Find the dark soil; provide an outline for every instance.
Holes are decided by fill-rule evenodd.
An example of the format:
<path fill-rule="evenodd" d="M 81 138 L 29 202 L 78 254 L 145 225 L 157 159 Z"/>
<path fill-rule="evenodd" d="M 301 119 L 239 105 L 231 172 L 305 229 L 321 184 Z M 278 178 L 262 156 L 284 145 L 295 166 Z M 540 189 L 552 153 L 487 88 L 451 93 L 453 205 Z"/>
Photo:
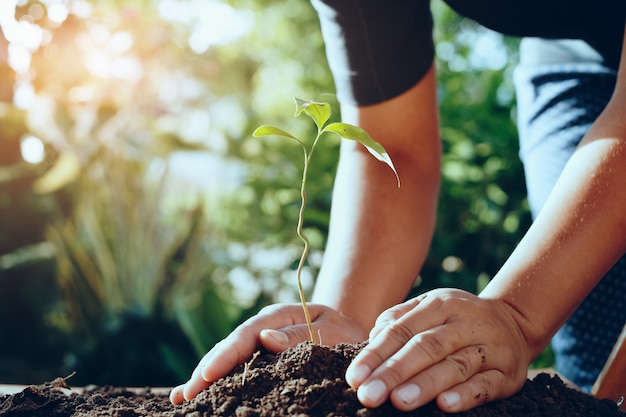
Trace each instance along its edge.
<path fill-rule="evenodd" d="M 447 416 L 432 403 L 411 413 L 401 413 L 388 403 L 376 409 L 365 409 L 358 401 L 354 390 L 348 387 L 343 378 L 347 365 L 363 345 L 339 345 L 335 347 L 324 347 L 305 343 L 277 355 L 265 352 L 256 354 L 248 364 L 241 366 L 203 392 L 193 401 L 177 406 L 171 406 L 165 392 L 159 394 L 147 389 L 136 391 L 110 387 L 86 387 L 80 392 L 70 391 L 62 378 L 42 385 L 28 387 L 19 393 L 0 397 L 0 416 L 31 417 L 127 417 L 147 416 L 158 417 L 281 417 L 285 416 L 304 417 L 327 417 L 350 416 L 366 417 L 383 416 L 387 417 L 402 416 L 429 417 Z M 508 399 L 491 402 L 472 410 L 454 415 L 460 417 L 505 417 L 509 416 L 562 417 L 626 417 L 612 401 L 597 399 L 568 387 L 557 377 L 542 373 L 527 383 L 519 393 Z"/>

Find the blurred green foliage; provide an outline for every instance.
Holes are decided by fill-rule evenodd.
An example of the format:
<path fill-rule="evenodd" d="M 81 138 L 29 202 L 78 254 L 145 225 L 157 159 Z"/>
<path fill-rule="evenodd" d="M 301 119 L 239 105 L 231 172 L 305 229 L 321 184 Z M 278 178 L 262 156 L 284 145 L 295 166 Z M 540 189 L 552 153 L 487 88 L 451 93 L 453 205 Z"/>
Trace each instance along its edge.
<path fill-rule="evenodd" d="M 246 0 L 64 1 L 11 0 L 0 5 L 0 174 L 0 382 L 32 383 L 80 370 L 73 383 L 109 383 L 123 385 L 173 385 L 184 379 L 202 354 L 240 322 L 271 301 L 296 301 L 295 268 L 301 247 L 294 229 L 298 219 L 301 148 L 278 138 L 261 141 L 250 134 L 261 123 L 278 124 L 301 138 L 315 135 L 314 126 L 291 117 L 294 96 L 332 103 L 334 122 L 340 117 L 316 15 L 307 1 Z M 455 286 L 477 292 L 493 276 L 530 223 L 513 119 L 515 111 L 511 77 L 518 42 L 479 28 L 451 12 L 442 2 L 434 2 L 443 145 L 443 183 L 436 236 L 415 292 L 439 286 Z M 323 256 L 339 140 L 329 136 L 320 142 L 309 171 L 308 198 L 304 227 L 313 247 L 304 278 L 309 290 Z M 32 136 L 44 147 L 39 160 L 26 162 L 25 138 Z M 14 22 L 5 12 L 15 3 Z"/>
<path fill-rule="evenodd" d="M 250 141 L 251 128 L 274 113 L 290 114 L 293 95 L 315 96 L 321 84 L 330 90 L 320 37 L 316 29 L 316 19 L 307 3 L 249 2 L 233 7 L 218 1 L 47 2 L 21 1 L 4 3 L 2 24 L 0 63 L 7 76 L 1 79 L 2 109 L 1 150 L 0 195 L 8 214 L 3 216 L 0 243 L 6 242 L 0 257 L 0 298 L 20 315 L 5 314 L 0 321 L 0 381 L 31 383 L 78 370 L 74 383 L 112 383 L 122 385 L 173 385 L 186 377 L 202 355 L 238 323 L 269 302 L 292 297 L 295 288 L 284 273 L 296 257 L 292 250 L 283 250 L 284 238 L 267 238 L 271 231 L 282 231 L 282 203 L 298 195 L 288 177 L 298 167 L 286 163 L 298 150 L 275 143 L 260 144 Z M 44 148 L 39 160 L 27 162 L 32 150 L 23 146 L 34 137 Z M 262 202 L 245 188 L 254 183 L 264 184 L 280 179 L 278 186 L 265 186 Z M 247 210 L 261 205 L 269 216 L 251 218 Z M 290 40 L 309 38 L 311 50 L 304 50 Z M 33 332 L 41 342 L 33 347 Z M 266 173 L 263 167 L 272 166 L 277 170 Z M 301 22 L 285 19 L 285 12 Z M 282 194 L 279 204 L 272 196 Z"/>
<path fill-rule="evenodd" d="M 418 291 L 439 286 L 455 286 L 474 292 L 480 291 L 493 276 L 516 245 L 530 223 L 522 165 L 518 157 L 517 131 L 514 123 L 515 105 L 512 71 L 516 61 L 518 40 L 497 35 L 468 20 L 462 19 L 440 3 L 436 3 L 439 96 L 441 117 L 441 132 L 443 145 L 442 182 L 437 228 L 431 251 L 421 276 L 423 281 Z"/>

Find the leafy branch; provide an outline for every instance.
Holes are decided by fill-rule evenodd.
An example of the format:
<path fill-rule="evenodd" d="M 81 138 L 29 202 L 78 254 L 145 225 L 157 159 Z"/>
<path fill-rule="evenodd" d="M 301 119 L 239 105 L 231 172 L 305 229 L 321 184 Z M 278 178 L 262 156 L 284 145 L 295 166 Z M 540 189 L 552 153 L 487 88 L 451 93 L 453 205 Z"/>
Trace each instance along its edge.
<path fill-rule="evenodd" d="M 309 150 L 304 142 L 291 134 L 277 127 L 266 125 L 259 126 L 253 133 L 253 137 L 274 136 L 281 136 L 294 140 L 302 146 L 304 158 L 304 165 L 300 191 L 301 201 L 297 227 L 297 233 L 304 244 L 304 246 L 297 269 L 297 283 L 299 294 L 310 336 L 311 341 L 315 343 L 315 339 L 310 314 L 307 305 L 301 279 L 301 274 L 310 249 L 310 242 L 303 232 L 304 213 L 306 206 L 306 188 L 308 168 L 313 154 L 321 136 L 327 132 L 333 132 L 345 139 L 358 141 L 375 157 L 389 166 L 396 176 L 398 187 L 400 187 L 400 179 L 390 157 L 382 145 L 373 139 L 365 130 L 353 125 L 339 122 L 326 124 L 331 116 L 331 109 L 329 103 L 306 101 L 295 97 L 296 109 L 294 117 L 300 116 L 303 112 L 313 120 L 317 127 L 317 133 Z"/>

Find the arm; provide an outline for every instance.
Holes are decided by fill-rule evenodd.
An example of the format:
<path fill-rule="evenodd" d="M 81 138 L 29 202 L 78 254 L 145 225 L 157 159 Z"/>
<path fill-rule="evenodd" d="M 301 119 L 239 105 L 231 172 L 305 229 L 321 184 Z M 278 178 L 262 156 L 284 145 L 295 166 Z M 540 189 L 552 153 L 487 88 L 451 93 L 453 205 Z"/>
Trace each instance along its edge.
<path fill-rule="evenodd" d="M 528 365 L 606 272 L 626 251 L 626 127 L 623 116 L 626 105 L 626 49 L 622 56 L 615 93 L 605 110 L 593 125 L 568 163 L 543 209 L 532 226 L 496 276 L 479 297 L 458 290 L 436 290 L 390 309 L 381 315 L 370 335 L 370 345 L 351 363 L 346 376 L 349 383 L 358 389 L 358 396 L 365 405 L 375 407 L 388 398 L 400 409 L 414 409 L 436 398 L 439 407 L 448 412 L 458 412 L 491 400 L 512 395 L 523 386 Z"/>
<path fill-rule="evenodd" d="M 400 96 L 380 104 L 358 108 L 342 106 L 342 118 L 347 122 L 359 125 L 384 146 L 389 153 L 400 175 L 401 187 L 397 188 L 394 176 L 389 169 L 374 158 L 358 143 L 351 141 L 342 141 L 341 156 L 335 183 L 328 244 L 312 301 L 329 306 L 358 321 L 359 325 L 367 332 L 371 329 L 377 316 L 385 309 L 404 300 L 417 276 L 428 251 L 434 228 L 439 185 L 440 147 L 435 89 L 435 73 L 432 67 L 425 77 L 414 87 Z"/>
<path fill-rule="evenodd" d="M 626 108 L 626 50 L 623 50 L 615 92 L 606 108 L 583 139 L 561 175 L 545 206 L 524 238 L 498 274 L 481 295 L 483 298 L 503 301 L 516 310 L 521 319 L 522 328 L 534 354 L 538 353 L 602 277 L 626 251 L 626 120 L 623 115 Z"/>

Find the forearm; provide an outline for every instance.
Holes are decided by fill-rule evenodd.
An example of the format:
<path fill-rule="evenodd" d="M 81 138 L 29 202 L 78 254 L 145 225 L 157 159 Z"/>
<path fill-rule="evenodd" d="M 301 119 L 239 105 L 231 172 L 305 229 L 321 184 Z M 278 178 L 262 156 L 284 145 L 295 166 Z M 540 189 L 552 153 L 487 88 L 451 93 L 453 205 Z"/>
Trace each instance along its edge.
<path fill-rule="evenodd" d="M 359 179 L 359 170 L 352 169 L 360 164 L 368 165 L 371 156 L 361 154 L 356 150 L 349 150 L 338 174 L 334 195 L 329 239 L 313 299 L 317 302 L 328 305 L 357 320 L 366 328 L 371 327 L 379 314 L 385 309 L 403 300 L 416 278 L 426 255 L 433 231 L 437 185 L 426 181 L 412 180 L 403 175 L 401 189 L 397 189 L 392 178 L 385 176 L 384 181 Z"/>
<path fill-rule="evenodd" d="M 607 106 L 586 135 L 563 171 L 544 207 L 529 230 L 507 262 L 481 295 L 481 297 L 502 300 L 510 306 L 527 341 L 532 355 L 538 354 L 556 332 L 604 275 L 626 251 L 626 127 L 623 114 L 626 104 L 626 45 L 625 41 L 614 94 Z"/>
<path fill-rule="evenodd" d="M 549 199 L 534 223 L 509 259 L 481 296 L 503 300 L 510 305 L 519 316 L 520 326 L 534 355 L 538 353 L 626 249 L 626 128 L 621 121 L 619 109 L 623 109 L 623 101 L 616 98 L 596 122 L 566 166 Z"/>
<path fill-rule="evenodd" d="M 343 118 L 348 122 L 358 124 L 366 130 L 387 149 L 399 173 L 402 187 L 397 187 L 393 173 L 354 142 L 344 142 L 334 190 L 329 239 L 313 300 L 332 307 L 358 321 L 366 329 L 371 328 L 377 316 L 385 309 L 403 300 L 417 277 L 428 250 L 434 229 L 437 197 L 439 186 L 440 147 L 437 124 L 437 114 L 434 93 L 434 71 L 424 80 L 409 92 L 392 102 L 357 110 L 343 109 Z"/>

